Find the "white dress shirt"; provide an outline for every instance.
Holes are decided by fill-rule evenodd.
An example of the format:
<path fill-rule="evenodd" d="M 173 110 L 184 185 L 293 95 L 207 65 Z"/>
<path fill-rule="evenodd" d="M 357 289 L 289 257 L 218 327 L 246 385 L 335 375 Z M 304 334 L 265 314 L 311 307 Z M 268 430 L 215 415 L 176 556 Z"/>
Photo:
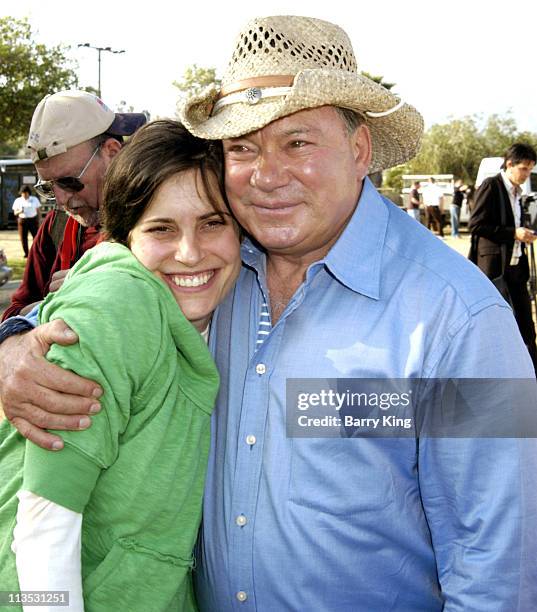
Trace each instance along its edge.
<path fill-rule="evenodd" d="M 508 178 L 504 170 L 500 173 L 508 194 L 513 213 L 515 224 L 515 228 L 519 228 L 521 225 L 521 208 L 519 203 L 519 199 L 521 194 L 521 188 L 518 186 L 513 184 Z M 510 265 L 517 265 L 522 253 L 521 241 L 515 239 Z"/>

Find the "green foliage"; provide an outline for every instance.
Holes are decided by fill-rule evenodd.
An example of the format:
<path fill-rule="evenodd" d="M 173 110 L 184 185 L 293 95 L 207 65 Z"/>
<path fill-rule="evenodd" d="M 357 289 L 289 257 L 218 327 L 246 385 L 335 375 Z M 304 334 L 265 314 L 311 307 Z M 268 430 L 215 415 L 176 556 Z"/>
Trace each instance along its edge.
<path fill-rule="evenodd" d="M 515 121 L 511 116 L 501 117 L 495 114 L 489 117 L 482 131 L 482 137 L 483 143 L 486 153 L 485 157 L 502 156 L 509 146 L 518 140 L 518 135 Z"/>
<path fill-rule="evenodd" d="M 383 182 L 383 186 L 400 192 L 403 188 L 403 184 L 402 175 L 407 173 L 407 168 L 405 165 L 401 165 L 389 169 L 384 172 Z"/>
<path fill-rule="evenodd" d="M 82 90 L 92 94 L 98 97 L 99 97 L 99 92 L 97 88 L 90 85 L 86 85 L 88 86 L 80 87 L 81 91 Z"/>
<path fill-rule="evenodd" d="M 178 88 L 181 93 L 183 98 L 186 98 L 199 93 L 204 88 L 214 83 L 219 86 L 221 82 L 216 76 L 215 68 L 203 68 L 194 64 L 186 68 L 181 79 L 173 82 L 173 85 Z"/>
<path fill-rule="evenodd" d="M 10 143 L 0 142 L 0 158 L 13 158 L 17 157 L 20 147 L 12 142 Z"/>
<path fill-rule="evenodd" d="M 27 19 L 17 19 L 9 17 L 0 17 L 0 143 L 8 143 L 16 147 L 22 144 L 27 134 L 35 107 L 46 94 L 59 90 L 75 86 L 77 82 L 76 75 L 66 55 L 66 49 L 60 45 L 51 47 L 35 42 L 33 33 Z"/>
<path fill-rule="evenodd" d="M 525 143 L 531 146 L 537 151 L 537 133 L 534 133 L 526 131 L 524 132 L 520 132 L 517 136 L 517 142 Z"/>
<path fill-rule="evenodd" d="M 537 144 L 537 134 L 528 132 L 518 132 L 514 119 L 510 116 L 502 117 L 493 114 L 485 121 L 479 116 L 474 115 L 452 120 L 447 123 L 434 125 L 425 133 L 419 153 L 414 159 L 402 167 L 405 174 L 439 174 L 450 173 L 466 182 L 474 183 L 480 162 L 483 157 L 502 156 L 507 148 L 515 142 L 520 141 L 533 145 Z"/>

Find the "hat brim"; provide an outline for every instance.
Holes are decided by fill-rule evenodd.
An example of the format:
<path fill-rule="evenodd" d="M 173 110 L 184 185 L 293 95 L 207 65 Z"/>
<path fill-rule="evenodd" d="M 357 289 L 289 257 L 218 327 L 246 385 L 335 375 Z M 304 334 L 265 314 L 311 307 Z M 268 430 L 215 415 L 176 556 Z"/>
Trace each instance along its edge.
<path fill-rule="evenodd" d="M 423 131 L 423 118 L 411 105 L 404 104 L 392 113 L 381 117 L 367 117 L 366 112 L 383 112 L 394 108 L 398 102 L 397 97 L 387 89 L 364 76 L 336 70 L 306 69 L 296 75 L 291 91 L 285 96 L 263 99 L 255 104 L 239 102 L 224 106 L 213 116 L 209 115 L 218 95 L 217 88 L 208 88 L 186 102 L 180 112 L 183 123 L 196 136 L 208 139 L 222 139 L 238 137 L 260 129 L 275 120 L 302 110 L 329 105 L 352 109 L 361 114 L 372 135 L 373 151 L 370 172 L 376 172 L 406 162 L 417 154 Z"/>
<path fill-rule="evenodd" d="M 126 136 L 131 135 L 147 122 L 147 117 L 142 113 L 116 113 L 114 120 L 111 125 L 106 131 L 109 134 L 120 136 Z"/>

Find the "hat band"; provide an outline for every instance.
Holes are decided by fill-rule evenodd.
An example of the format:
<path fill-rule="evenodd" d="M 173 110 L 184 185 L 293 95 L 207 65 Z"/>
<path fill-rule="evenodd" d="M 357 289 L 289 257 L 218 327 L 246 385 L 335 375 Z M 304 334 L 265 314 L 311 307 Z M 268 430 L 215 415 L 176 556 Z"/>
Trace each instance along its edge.
<path fill-rule="evenodd" d="M 212 117 L 216 114 L 225 106 L 237 103 L 245 103 L 253 106 L 263 99 L 285 96 L 291 92 L 293 88 L 291 87 L 267 87 L 262 89 L 258 87 L 249 87 L 251 88 L 224 96 L 215 103 L 211 113 Z"/>
<path fill-rule="evenodd" d="M 221 88 L 218 98 L 222 98 L 230 94 L 255 87 L 259 88 L 270 87 L 290 87 L 294 84 L 295 75 L 264 75 L 233 82 Z"/>
<path fill-rule="evenodd" d="M 285 96 L 291 92 L 295 77 L 292 75 L 265 75 L 242 80 L 231 83 L 222 88 L 216 102 L 211 110 L 210 115 L 214 116 L 225 106 L 237 103 L 245 103 L 253 106 L 263 99 Z M 370 111 L 362 111 L 368 118 L 380 118 L 388 116 L 397 111 L 406 103 L 402 99 L 397 104 L 388 110 L 376 112 Z"/>

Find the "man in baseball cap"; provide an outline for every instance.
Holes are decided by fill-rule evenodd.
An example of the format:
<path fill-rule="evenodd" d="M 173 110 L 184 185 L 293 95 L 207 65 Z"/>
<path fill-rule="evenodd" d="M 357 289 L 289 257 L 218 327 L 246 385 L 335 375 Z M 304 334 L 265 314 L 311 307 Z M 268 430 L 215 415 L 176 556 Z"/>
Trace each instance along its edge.
<path fill-rule="evenodd" d="M 99 236 L 99 209 L 101 202 L 103 179 L 109 164 L 122 147 L 123 137 L 132 134 L 147 121 L 145 115 L 136 113 L 113 113 L 99 97 L 85 91 L 67 90 L 45 96 L 35 109 L 30 128 L 27 148 L 40 177 L 34 188 L 41 197 L 56 201 L 58 209 L 47 215 L 33 243 L 22 284 L 12 297 L 10 305 L 3 315 L 3 320 L 27 310 L 30 305 L 41 300 L 51 290 L 57 289 L 67 271 L 87 249 L 93 247 Z"/>

